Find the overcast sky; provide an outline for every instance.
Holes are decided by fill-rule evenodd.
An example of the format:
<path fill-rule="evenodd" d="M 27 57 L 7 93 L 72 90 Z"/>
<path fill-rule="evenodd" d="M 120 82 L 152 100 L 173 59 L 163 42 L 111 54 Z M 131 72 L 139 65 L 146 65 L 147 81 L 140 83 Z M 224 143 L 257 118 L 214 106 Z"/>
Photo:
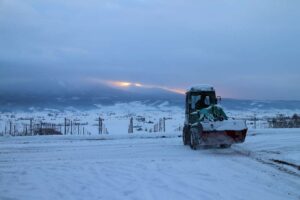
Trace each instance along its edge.
<path fill-rule="evenodd" d="M 204 1 L 198 0 L 11 0 L 0 0 L 0 79 L 1 89 L 6 88 L 12 89 L 26 81 L 34 82 L 41 79 L 50 84 L 54 80 L 60 82 L 71 80 L 82 81 L 90 79 L 127 81 L 173 88 L 185 88 L 196 83 L 207 83 L 215 85 L 221 95 L 227 97 L 250 99 L 300 99 L 300 0 L 265 0 L 233 1 L 211 0 Z"/>

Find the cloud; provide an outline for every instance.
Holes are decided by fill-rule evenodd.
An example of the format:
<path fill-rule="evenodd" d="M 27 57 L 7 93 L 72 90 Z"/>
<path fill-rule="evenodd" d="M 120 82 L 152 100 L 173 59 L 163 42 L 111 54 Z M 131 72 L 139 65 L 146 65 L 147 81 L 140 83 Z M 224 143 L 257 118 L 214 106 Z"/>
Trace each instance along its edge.
<path fill-rule="evenodd" d="M 264 94 L 266 88 L 274 93 L 280 87 L 283 95 L 288 95 L 292 98 L 300 98 L 299 83 L 300 45 L 298 37 L 300 33 L 300 28 L 297 21 L 300 17 L 298 9 L 300 3 L 296 2 L 252 1 L 200 1 L 168 0 L 164 1 L 134 0 L 89 0 L 85 1 L 73 0 L 60 1 L 56 0 L 47 0 L 41 1 L 1 0 L 0 5 L 0 77 L 33 79 L 50 76 L 63 80 L 94 76 L 101 79 L 118 80 L 177 88 L 185 88 L 191 85 L 201 83 L 209 83 L 217 86 L 235 97 L 246 98 L 275 98 L 272 93 Z M 292 95 L 288 94 L 288 90 L 299 91 Z M 250 83 L 255 86 L 248 87 Z M 290 79 L 293 75 L 297 78 Z"/>
<path fill-rule="evenodd" d="M 84 81 L 90 84 L 95 84 L 106 85 L 110 87 L 122 89 L 136 88 L 149 89 L 158 89 L 179 94 L 185 94 L 186 90 L 181 88 L 174 88 L 165 86 L 157 85 L 153 85 L 136 82 L 125 81 L 117 80 L 105 80 L 97 78 L 92 77 L 88 77 L 84 79 Z"/>

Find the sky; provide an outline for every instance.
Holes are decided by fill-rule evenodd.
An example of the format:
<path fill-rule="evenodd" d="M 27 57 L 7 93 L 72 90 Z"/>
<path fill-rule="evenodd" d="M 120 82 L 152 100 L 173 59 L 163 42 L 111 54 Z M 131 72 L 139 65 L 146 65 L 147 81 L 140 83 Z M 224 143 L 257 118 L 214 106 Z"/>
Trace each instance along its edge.
<path fill-rule="evenodd" d="M 287 1 L 283 0 L 227 0 L 98 0 L 0 0 L 0 92 L 13 91 L 17 88 L 26 87 L 30 91 L 29 85 L 39 85 L 39 89 L 46 87 L 56 87 L 55 82 L 63 85 L 67 82 L 74 82 L 85 87 L 96 82 L 100 84 L 109 83 L 113 86 L 128 87 L 160 88 L 179 93 L 193 84 L 213 84 L 220 95 L 231 98 L 252 99 L 300 100 L 300 1 L 296 0 Z M 119 85 L 114 83 L 125 82 L 131 84 Z"/>

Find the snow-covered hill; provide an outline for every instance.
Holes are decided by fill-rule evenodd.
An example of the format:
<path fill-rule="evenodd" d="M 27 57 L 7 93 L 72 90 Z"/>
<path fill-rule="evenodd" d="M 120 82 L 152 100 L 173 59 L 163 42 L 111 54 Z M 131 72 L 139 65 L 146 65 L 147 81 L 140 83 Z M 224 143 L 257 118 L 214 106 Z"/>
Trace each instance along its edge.
<path fill-rule="evenodd" d="M 171 131 L 180 132 L 184 121 L 184 109 L 168 102 L 151 102 L 145 103 L 136 101 L 138 102 L 122 103 L 118 103 L 111 105 L 107 105 L 95 104 L 93 109 L 79 109 L 72 107 L 66 107 L 62 110 L 49 108 L 40 108 L 32 107 L 24 111 L 8 111 L 0 112 L 0 135 L 6 135 L 9 133 L 17 132 L 12 135 L 24 135 L 24 132 L 29 130 L 30 123 L 29 119 L 33 119 L 32 123 L 37 125 L 43 123 L 57 124 L 60 132 L 64 133 L 65 118 L 68 120 L 68 129 L 66 132 L 67 135 L 73 133 L 79 135 L 87 134 L 96 135 L 99 133 L 99 128 L 97 122 L 100 116 L 103 120 L 105 128 L 111 134 L 127 133 L 130 118 L 133 118 L 134 132 L 153 132 L 154 126 L 159 123 L 159 120 L 165 118 L 166 130 Z M 267 118 L 276 116 L 278 114 L 291 115 L 300 113 L 300 109 L 254 109 L 237 110 L 227 108 L 226 104 L 221 104 L 225 109 L 225 111 L 229 117 L 240 119 L 246 119 L 249 127 L 266 128 L 268 127 Z M 75 124 L 80 124 L 80 126 L 73 126 L 72 132 L 70 129 L 70 120 Z M 259 120 L 255 121 L 255 125 L 253 121 L 254 117 Z"/>

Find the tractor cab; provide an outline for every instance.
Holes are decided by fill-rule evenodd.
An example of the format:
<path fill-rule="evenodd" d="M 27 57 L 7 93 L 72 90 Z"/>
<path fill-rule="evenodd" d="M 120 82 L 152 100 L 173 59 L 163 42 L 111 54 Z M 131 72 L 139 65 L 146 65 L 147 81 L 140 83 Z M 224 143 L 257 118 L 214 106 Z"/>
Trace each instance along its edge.
<path fill-rule="evenodd" d="M 201 109 L 206 108 L 212 105 L 216 105 L 217 103 L 217 99 L 215 91 L 213 87 L 209 85 L 198 85 L 200 86 L 195 86 L 190 88 L 186 93 L 186 111 L 185 115 L 186 117 L 185 124 L 187 124 L 191 123 L 191 113 Z"/>

